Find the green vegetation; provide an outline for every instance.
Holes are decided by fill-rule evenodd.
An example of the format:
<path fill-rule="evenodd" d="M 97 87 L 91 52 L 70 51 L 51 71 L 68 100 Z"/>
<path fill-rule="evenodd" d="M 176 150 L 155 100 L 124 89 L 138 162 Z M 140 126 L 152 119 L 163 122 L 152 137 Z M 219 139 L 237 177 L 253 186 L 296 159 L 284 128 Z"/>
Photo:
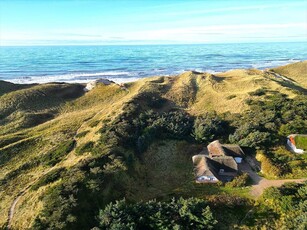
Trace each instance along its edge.
<path fill-rule="evenodd" d="M 253 213 L 245 219 L 245 223 L 250 223 L 259 228 L 264 227 L 271 229 L 297 229 L 302 230 L 307 228 L 306 204 L 307 184 L 300 184 L 288 183 L 279 188 L 273 187 L 266 189 L 263 194 L 260 200 L 258 205 L 256 205 Z"/>
<path fill-rule="evenodd" d="M 57 168 L 52 170 L 43 176 L 33 185 L 32 185 L 31 189 L 36 190 L 43 186 L 48 185 L 48 184 L 53 182 L 57 180 L 61 177 L 62 173 L 65 172 L 66 169 L 64 168 Z"/>
<path fill-rule="evenodd" d="M 79 133 L 74 137 L 79 138 L 80 138 L 85 136 L 91 131 L 86 130 L 88 131 L 84 131 Z"/>
<path fill-rule="evenodd" d="M 237 97 L 235 96 L 237 95 L 230 95 L 225 98 L 229 100 L 230 100 Z"/>
<path fill-rule="evenodd" d="M 263 151 L 264 150 L 257 151 L 256 157 L 261 163 L 262 171 L 266 177 L 271 178 L 299 178 L 306 177 L 307 173 L 307 167 L 306 169 L 307 161 L 307 157 L 302 154 L 294 154 L 288 150 L 287 150 L 285 146 L 277 146 L 277 147 Z"/>
<path fill-rule="evenodd" d="M 257 160 L 261 162 L 261 169 L 264 174 L 269 177 L 275 178 L 279 177 L 284 173 L 284 169 L 281 167 L 284 165 L 276 163 L 276 161 L 273 161 L 272 158 L 268 157 L 263 151 L 258 151 L 257 155 L 256 156 Z"/>
<path fill-rule="evenodd" d="M 229 140 L 234 143 L 238 143 L 242 146 L 262 148 L 268 148 L 285 141 L 285 136 L 286 136 L 292 133 L 302 133 L 306 130 L 307 124 L 307 101 L 306 96 L 298 96 L 292 99 L 289 98 L 285 95 L 277 93 L 269 96 L 266 96 L 265 101 L 261 100 L 251 100 L 250 109 L 237 118 L 233 116 L 229 117 L 232 126 L 236 127 L 234 133 L 229 136 Z"/>
<path fill-rule="evenodd" d="M 63 159 L 63 157 L 67 155 L 73 149 L 75 145 L 75 141 L 73 140 L 69 141 L 66 141 L 58 146 L 54 149 L 51 150 L 42 156 L 40 160 L 43 164 L 50 166 L 54 166 L 55 165 Z"/>
<path fill-rule="evenodd" d="M 0 96 L 6 93 L 8 93 L 13 91 L 22 89 L 27 88 L 32 86 L 34 85 L 19 84 L 15 84 L 8 82 L 7 82 L 0 80 Z"/>
<path fill-rule="evenodd" d="M 213 229 L 217 222 L 214 218 L 207 203 L 203 200 L 194 198 L 186 199 L 181 198 L 177 200 L 173 199 L 171 202 L 165 202 L 149 201 L 145 203 L 127 204 L 124 199 L 115 203 L 116 204 L 111 203 L 103 210 L 99 214 L 100 227 L 104 229 Z"/>
<path fill-rule="evenodd" d="M 88 142 L 76 148 L 76 153 L 77 155 L 81 155 L 87 152 L 89 153 L 93 151 L 92 150 L 94 146 L 95 143 L 91 141 L 89 142 Z"/>
<path fill-rule="evenodd" d="M 255 90 L 257 91 L 251 92 L 250 91 L 249 95 L 254 96 L 261 96 L 266 94 L 266 90 L 263 88 L 259 89 Z"/>
<path fill-rule="evenodd" d="M 207 143 L 216 139 L 221 138 L 224 134 L 225 136 L 225 130 L 227 130 L 227 125 L 225 121 L 223 121 L 217 113 L 213 112 L 214 113 L 206 113 L 205 115 L 197 117 L 194 124 L 194 130 L 193 135 L 196 141 Z"/>
<path fill-rule="evenodd" d="M 302 149 L 306 151 L 307 149 L 307 136 L 302 136 L 298 135 L 296 136 L 295 137 L 295 143 L 297 148 Z"/>
<path fill-rule="evenodd" d="M 248 174 L 247 173 L 243 173 L 243 174 L 236 177 L 230 182 L 227 182 L 226 184 L 226 188 L 227 186 L 230 187 L 242 187 L 246 186 L 250 184 L 250 179 Z"/>
<path fill-rule="evenodd" d="M 94 127 L 98 125 L 100 121 L 98 120 L 94 121 L 93 121 L 88 125 L 93 128 Z"/>

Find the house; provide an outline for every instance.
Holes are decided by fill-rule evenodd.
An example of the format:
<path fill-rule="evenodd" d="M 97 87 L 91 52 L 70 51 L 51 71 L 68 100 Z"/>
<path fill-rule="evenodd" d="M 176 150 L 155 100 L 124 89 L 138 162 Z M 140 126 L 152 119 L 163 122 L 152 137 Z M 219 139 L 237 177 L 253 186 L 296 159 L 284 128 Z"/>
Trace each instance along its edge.
<path fill-rule="evenodd" d="M 244 157 L 244 153 L 240 147 L 240 146 L 232 144 L 221 144 L 218 139 L 215 141 L 211 142 L 207 147 L 209 154 L 210 157 L 213 158 L 218 157 L 222 157 L 229 156 L 234 158 L 237 163 L 241 163 L 241 162 Z"/>
<path fill-rule="evenodd" d="M 294 152 L 295 153 L 303 154 L 304 153 L 304 149 L 300 148 L 298 148 L 296 143 L 295 138 L 297 136 L 301 138 L 304 138 L 304 136 L 307 140 L 307 135 L 292 134 L 287 137 L 287 145 L 289 146 L 290 150 Z"/>
<path fill-rule="evenodd" d="M 236 162 L 233 157 L 228 156 L 216 157 L 212 158 L 205 155 L 196 155 L 192 157 L 192 158 L 194 166 L 196 178 L 196 182 L 201 183 L 217 183 L 218 181 L 227 182 L 232 180 L 238 173 L 238 166 Z"/>
<path fill-rule="evenodd" d="M 195 173 L 196 178 L 196 182 L 201 183 L 217 183 L 218 181 L 227 182 L 231 180 L 238 175 L 238 164 L 240 164 L 245 154 L 240 147 L 241 146 L 230 144 L 222 144 L 217 140 L 210 143 L 207 147 L 209 153 L 203 152 L 206 154 L 199 154 L 192 157 Z"/>

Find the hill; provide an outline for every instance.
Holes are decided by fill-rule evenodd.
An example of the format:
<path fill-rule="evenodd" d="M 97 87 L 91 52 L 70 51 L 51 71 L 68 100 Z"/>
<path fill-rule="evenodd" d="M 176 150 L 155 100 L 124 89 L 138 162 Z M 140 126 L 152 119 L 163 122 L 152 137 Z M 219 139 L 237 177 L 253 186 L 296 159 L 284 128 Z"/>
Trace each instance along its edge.
<path fill-rule="evenodd" d="M 271 71 L 249 70 L 234 70 L 217 74 L 187 72 L 177 76 L 165 76 L 145 78 L 131 83 L 106 85 L 100 84 L 85 94 L 83 84 L 52 83 L 37 85 L 16 85 L 0 81 L 0 228 L 23 229 L 29 228 L 40 229 L 86 229 L 98 226 L 97 217 L 99 210 L 109 204 L 124 197 L 130 202 L 148 201 L 155 198 L 165 202 L 172 197 L 186 197 L 209 198 L 217 195 L 230 194 L 239 196 L 240 202 L 235 199 L 222 212 L 225 216 L 229 210 L 230 217 L 219 221 L 218 226 L 223 229 L 238 224 L 250 206 L 248 188 L 233 188 L 213 186 L 202 186 L 194 183 L 191 156 L 200 152 L 205 144 L 216 138 L 248 147 L 253 151 L 255 147 L 265 150 L 272 160 L 272 164 L 283 165 L 277 177 L 306 176 L 306 159 L 289 156 L 278 148 L 287 132 L 299 133 L 307 127 L 301 122 L 306 120 L 306 91 L 304 78 L 299 78 L 301 83 L 295 84 L 276 76 Z M 289 69 L 291 76 L 301 76 L 307 62 L 293 64 L 279 68 Z M 241 203 L 242 213 L 234 213 Z M 197 131 L 202 140 L 194 138 Z"/>
<path fill-rule="evenodd" d="M 291 80 L 295 81 L 298 84 L 305 88 L 307 88 L 307 61 L 301 61 L 303 62 L 299 62 L 291 64 L 285 66 L 281 66 L 273 69 L 271 70 L 290 79 Z"/>

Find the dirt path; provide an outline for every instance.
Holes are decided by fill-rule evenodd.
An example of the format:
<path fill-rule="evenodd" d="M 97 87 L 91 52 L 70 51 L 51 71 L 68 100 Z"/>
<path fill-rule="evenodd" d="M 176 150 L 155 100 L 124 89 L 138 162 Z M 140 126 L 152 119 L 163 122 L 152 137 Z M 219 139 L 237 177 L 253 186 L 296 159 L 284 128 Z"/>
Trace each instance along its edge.
<path fill-rule="evenodd" d="M 9 210 L 8 214 L 7 225 L 6 229 L 8 230 L 11 229 L 11 225 L 15 210 L 16 206 L 18 202 L 21 198 L 23 196 L 30 190 L 31 186 L 37 182 L 40 179 L 56 167 L 53 167 L 44 172 L 41 176 L 36 179 L 23 190 L 19 193 L 12 203 Z"/>
<path fill-rule="evenodd" d="M 288 182 L 292 182 L 301 183 L 305 181 L 307 181 L 307 178 L 299 179 L 293 179 L 275 180 L 268 180 L 264 178 L 257 184 L 253 185 L 251 191 L 251 195 L 257 198 L 258 197 L 262 194 L 265 189 L 271 187 L 271 186 L 278 187 L 279 187 Z"/>
<path fill-rule="evenodd" d="M 270 187 L 272 186 L 279 187 L 288 182 L 292 182 L 301 183 L 305 181 L 307 181 L 307 178 L 295 179 L 272 180 L 269 180 L 264 178 L 260 176 L 254 171 L 253 170 L 250 165 L 251 163 L 249 159 L 247 159 L 247 162 L 243 162 L 241 166 L 240 166 L 242 171 L 248 173 L 250 177 L 253 181 L 253 184 L 250 193 L 253 197 L 257 198 L 262 194 L 265 189 Z"/>
<path fill-rule="evenodd" d="M 21 197 L 28 191 L 31 186 L 28 186 L 25 190 L 19 193 L 18 195 L 14 200 L 10 208 L 8 213 L 7 228 L 8 230 L 11 229 L 12 217 L 13 219 L 15 208 L 16 206 Z"/>
<path fill-rule="evenodd" d="M 298 84 L 296 82 L 288 78 L 273 71 L 266 71 L 266 73 L 272 74 L 274 77 L 282 79 L 285 81 L 291 82 L 293 84 Z"/>

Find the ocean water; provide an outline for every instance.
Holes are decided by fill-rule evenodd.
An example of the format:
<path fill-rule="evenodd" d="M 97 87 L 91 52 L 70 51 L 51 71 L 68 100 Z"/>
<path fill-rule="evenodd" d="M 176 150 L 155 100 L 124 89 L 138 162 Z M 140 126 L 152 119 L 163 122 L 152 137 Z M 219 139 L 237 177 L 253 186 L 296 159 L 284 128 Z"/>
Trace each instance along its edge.
<path fill-rule="evenodd" d="M 0 47 L 0 80 L 10 81 L 16 83 L 36 83 L 53 82 L 57 81 L 62 82 L 86 82 L 100 78 L 106 78 L 118 82 L 127 82 L 150 76 L 163 75 L 175 75 L 190 70 L 209 72 L 213 73 L 240 68 L 254 68 L 263 69 L 287 64 L 303 60 L 307 60 L 307 43 L 254 43 L 252 44 L 219 44 L 197 45 L 155 45 L 133 46 L 58 46 L 14 47 Z"/>

